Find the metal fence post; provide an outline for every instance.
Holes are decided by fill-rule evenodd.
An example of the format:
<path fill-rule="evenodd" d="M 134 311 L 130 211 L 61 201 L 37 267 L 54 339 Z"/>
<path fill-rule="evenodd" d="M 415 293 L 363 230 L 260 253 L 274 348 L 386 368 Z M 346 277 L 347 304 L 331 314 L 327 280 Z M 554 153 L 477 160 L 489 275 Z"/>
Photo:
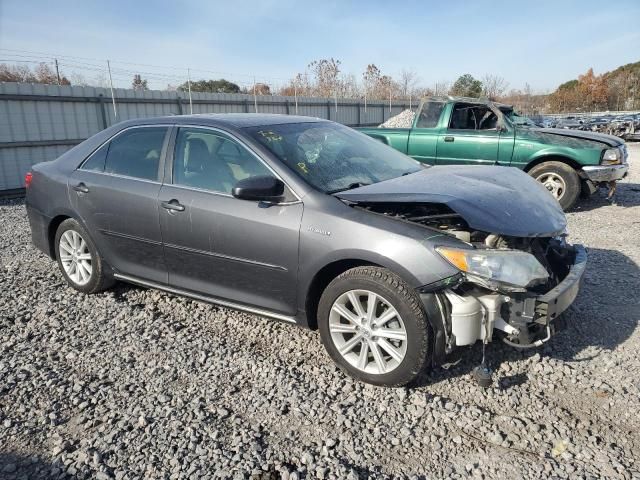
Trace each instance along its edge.
<path fill-rule="evenodd" d="M 329 101 L 327 101 L 327 119 L 330 120 L 331 120 L 331 102 Z"/>
<path fill-rule="evenodd" d="M 288 99 L 285 100 L 286 114 L 289 115 L 290 113 L 290 107 Z"/>
<path fill-rule="evenodd" d="M 101 121 L 103 129 L 107 129 L 107 120 L 105 107 L 104 96 L 103 94 L 99 94 L 98 99 L 99 106 L 100 110 Z"/>
<path fill-rule="evenodd" d="M 245 98 L 244 103 L 244 111 L 245 113 L 249 113 L 249 104 L 248 99 Z"/>
<path fill-rule="evenodd" d="M 361 126 L 361 106 L 360 102 L 358 102 L 357 107 L 357 125 L 360 126 Z"/>
<path fill-rule="evenodd" d="M 181 97 L 178 95 L 176 99 L 178 108 L 178 114 L 181 115 L 183 114 L 183 110 L 182 106 Z"/>

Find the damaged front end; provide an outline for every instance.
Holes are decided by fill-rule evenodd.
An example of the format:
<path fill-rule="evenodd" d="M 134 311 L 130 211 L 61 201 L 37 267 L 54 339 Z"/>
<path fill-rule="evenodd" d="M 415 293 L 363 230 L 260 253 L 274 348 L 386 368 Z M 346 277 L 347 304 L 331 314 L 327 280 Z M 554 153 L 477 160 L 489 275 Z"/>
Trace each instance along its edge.
<path fill-rule="evenodd" d="M 447 241 L 435 249 L 443 258 L 459 270 L 459 274 L 419 289 L 425 304 L 437 305 L 437 312 L 426 312 L 440 321 L 432 325 L 435 334 L 434 357 L 437 363 L 442 363 L 445 356 L 459 346 L 470 345 L 478 341 L 487 343 L 498 337 L 511 346 L 522 349 L 536 347 L 549 340 L 558 327 L 557 317 L 572 304 L 577 295 L 586 264 L 586 253 L 582 245 L 568 245 L 563 234 L 552 236 L 520 237 L 475 230 L 458 214 L 444 204 L 428 204 L 369 203 L 357 207 L 403 221 L 419 224 L 447 236 L 452 236 L 464 242 L 460 248 L 452 248 Z M 431 236 L 430 241 L 437 245 L 439 238 Z"/>

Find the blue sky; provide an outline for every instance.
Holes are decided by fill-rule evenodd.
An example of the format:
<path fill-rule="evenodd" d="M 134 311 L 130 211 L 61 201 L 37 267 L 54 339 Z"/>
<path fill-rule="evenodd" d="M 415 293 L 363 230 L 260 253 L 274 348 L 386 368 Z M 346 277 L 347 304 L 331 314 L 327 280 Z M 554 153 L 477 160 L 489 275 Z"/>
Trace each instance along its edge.
<path fill-rule="evenodd" d="M 360 77 L 367 64 L 376 63 L 384 73 L 396 76 L 403 68 L 417 72 L 422 85 L 429 86 L 437 81 L 454 80 L 464 72 L 479 77 L 489 72 L 504 77 L 512 87 L 522 88 L 527 81 L 535 91 L 549 90 L 592 67 L 600 73 L 640 59 L 640 1 L 489 1 L 370 1 L 356 2 L 321 0 L 312 2 L 276 1 L 126 1 L 94 2 L 0 0 L 0 60 L 38 60 L 43 53 L 60 55 L 65 73 L 73 69 L 92 79 L 108 58 L 114 62 L 117 84 L 129 84 L 129 70 L 171 75 L 176 78 L 152 77 L 154 87 L 178 82 L 190 66 L 193 78 L 226 76 L 239 82 L 251 83 L 254 76 L 269 83 L 283 83 L 314 59 L 333 57 L 342 60 L 343 71 Z M 174 70 L 145 67 L 140 65 L 174 66 Z"/>

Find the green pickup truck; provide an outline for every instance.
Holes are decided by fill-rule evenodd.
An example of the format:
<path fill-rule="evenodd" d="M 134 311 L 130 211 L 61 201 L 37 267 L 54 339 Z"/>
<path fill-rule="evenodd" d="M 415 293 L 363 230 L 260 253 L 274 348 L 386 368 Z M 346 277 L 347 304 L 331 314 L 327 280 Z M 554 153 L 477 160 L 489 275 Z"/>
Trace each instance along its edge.
<path fill-rule="evenodd" d="M 411 128 L 360 128 L 359 130 L 422 162 L 433 165 L 468 164 L 513 166 L 523 170 L 542 183 L 557 199 L 565 210 L 573 206 L 581 194 L 586 195 L 595 192 L 599 186 L 608 186 L 610 197 L 615 191 L 616 181 L 626 176 L 628 171 L 628 153 L 624 141 L 615 136 L 583 131 L 560 129 L 536 128 L 516 125 L 509 119 L 514 110 L 509 106 L 474 98 L 446 97 L 433 97 L 422 101 L 417 111 Z"/>

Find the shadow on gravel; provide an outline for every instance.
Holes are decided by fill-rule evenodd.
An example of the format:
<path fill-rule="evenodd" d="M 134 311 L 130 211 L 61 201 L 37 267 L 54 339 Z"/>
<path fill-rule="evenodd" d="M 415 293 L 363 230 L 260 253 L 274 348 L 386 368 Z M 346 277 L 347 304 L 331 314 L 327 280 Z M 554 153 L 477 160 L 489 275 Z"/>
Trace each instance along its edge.
<path fill-rule="evenodd" d="M 640 184 L 630 183 L 626 179 L 618 182 L 617 191 L 614 198 L 614 202 L 617 206 L 625 208 L 640 206 Z M 608 205 L 612 204 L 606 197 L 607 193 L 606 189 L 601 189 L 586 199 L 579 199 L 575 206 L 571 211 L 573 213 L 586 212 Z"/>
<path fill-rule="evenodd" d="M 487 360 L 491 368 L 496 370 L 503 364 L 538 355 L 557 359 L 567 363 L 587 361 L 597 357 L 604 351 L 613 350 L 631 336 L 640 322 L 640 277 L 640 267 L 625 255 L 617 251 L 604 249 L 588 248 L 588 263 L 581 292 L 575 302 L 559 320 L 565 326 L 543 346 L 528 350 L 520 351 L 504 344 L 497 339 L 486 347 Z M 477 342 L 474 346 L 458 350 L 459 362 L 448 369 L 438 368 L 423 373 L 413 387 L 433 385 L 445 380 L 470 374 L 481 361 L 482 351 L 481 344 Z M 498 388 L 505 389 L 527 382 L 527 374 L 515 374 L 494 379 Z"/>
<path fill-rule="evenodd" d="M 10 453 L 0 452 L 0 479 L 4 480 L 25 479 L 33 480 L 42 479 L 42 480 L 59 478 L 63 471 L 64 465 L 56 462 L 52 463 L 43 460 L 37 456 L 26 456 Z"/>

